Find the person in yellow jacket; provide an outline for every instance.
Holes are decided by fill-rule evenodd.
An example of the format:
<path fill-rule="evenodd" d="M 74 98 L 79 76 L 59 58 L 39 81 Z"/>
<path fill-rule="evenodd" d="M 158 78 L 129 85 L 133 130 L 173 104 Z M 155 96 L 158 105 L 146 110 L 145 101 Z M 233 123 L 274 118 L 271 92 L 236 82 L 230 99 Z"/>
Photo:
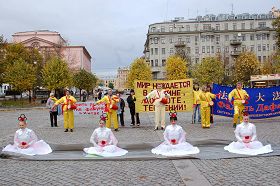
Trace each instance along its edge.
<path fill-rule="evenodd" d="M 196 123 L 196 118 L 198 115 L 198 119 L 197 122 L 200 123 L 201 121 L 200 104 L 199 95 L 201 92 L 200 88 L 199 90 L 199 86 L 198 84 L 194 84 L 193 91 L 193 97 L 194 95 L 193 104 L 193 120 L 192 122 L 193 124 Z"/>
<path fill-rule="evenodd" d="M 112 90 L 110 88 L 108 91 L 108 95 L 105 95 L 103 98 L 96 102 L 96 104 L 99 104 L 103 102 L 105 103 L 105 112 L 107 112 L 107 117 L 108 117 L 106 122 L 106 126 L 107 128 L 111 128 L 111 123 L 113 119 L 114 127 L 115 131 L 118 131 L 118 119 L 117 114 L 118 108 L 117 104 L 119 101 L 119 100 L 117 96 L 112 94 Z"/>
<path fill-rule="evenodd" d="M 209 92 L 207 92 L 207 88 L 206 86 L 202 86 L 202 91 L 199 95 L 199 97 L 201 108 L 201 120 L 202 128 L 210 128 L 210 115 L 211 111 L 210 110 L 210 106 L 213 106 L 214 103 L 213 103 L 212 99 L 215 99 L 216 97 L 215 95 Z"/>
<path fill-rule="evenodd" d="M 234 98 L 233 106 L 234 106 L 233 126 L 235 129 L 238 122 L 238 118 L 240 119 L 240 123 L 244 122 L 243 121 L 243 117 L 244 105 L 245 104 L 247 99 L 249 99 L 249 97 L 248 93 L 244 90 L 242 88 L 242 82 L 238 82 L 235 89 L 234 89 L 229 93 L 228 98 L 231 103 L 232 98 Z"/>
<path fill-rule="evenodd" d="M 53 107 L 54 108 L 58 106 L 56 105 L 62 104 L 62 108 L 64 119 L 64 125 L 65 131 L 63 132 L 68 132 L 68 129 L 70 129 L 70 132 L 73 132 L 74 126 L 74 114 L 73 109 L 75 109 L 75 104 L 77 101 L 74 97 L 70 95 L 70 93 L 68 89 L 66 89 L 65 92 L 65 96 L 56 101 Z"/>

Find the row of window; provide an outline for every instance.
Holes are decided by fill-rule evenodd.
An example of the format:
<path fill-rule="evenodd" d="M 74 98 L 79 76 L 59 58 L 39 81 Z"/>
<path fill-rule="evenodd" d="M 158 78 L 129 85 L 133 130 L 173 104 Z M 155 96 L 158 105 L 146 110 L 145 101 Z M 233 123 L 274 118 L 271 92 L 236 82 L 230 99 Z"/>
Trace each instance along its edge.
<path fill-rule="evenodd" d="M 153 60 L 150 60 L 150 63 L 151 67 L 166 66 L 166 59 L 162 59 L 161 64 L 159 64 L 159 60 L 157 59 Z M 268 58 L 269 60 L 269 55 L 268 57 L 266 56 L 258 56 L 258 61 L 261 62 L 265 62 Z M 226 66 L 229 65 L 229 57 L 225 57 L 224 62 Z M 199 63 L 199 58 L 195 58 L 194 61 L 196 64 Z M 203 57 L 202 59 L 204 59 Z"/>
<path fill-rule="evenodd" d="M 223 30 L 236 30 L 243 29 L 241 30 L 250 29 L 254 29 L 256 28 L 261 29 L 269 27 L 270 25 L 267 24 L 267 22 L 261 21 L 256 23 L 256 25 L 254 21 L 252 21 L 248 23 L 247 22 L 239 23 L 226 23 L 220 24 L 222 23 L 210 24 L 202 24 L 202 28 L 201 30 L 207 31 L 214 30 L 218 31 Z M 189 25 L 175 24 L 176 23 L 166 26 L 156 27 L 154 26 L 150 28 L 150 32 L 174 32 L 193 31 L 198 31 L 200 26 L 199 23 L 197 23 Z"/>
<path fill-rule="evenodd" d="M 221 48 L 220 46 L 214 47 L 216 46 L 202 46 L 201 49 L 202 53 L 221 53 Z M 259 44 L 258 46 L 257 44 L 257 51 L 270 51 L 271 49 L 269 44 L 262 44 L 264 45 Z M 255 45 L 248 46 L 248 49 L 245 44 L 241 46 L 241 51 L 246 51 L 247 49 L 254 53 L 255 50 Z M 151 48 L 150 51 L 150 55 L 159 55 L 159 48 Z M 224 48 L 224 52 L 227 53 L 229 53 L 229 46 L 225 46 Z M 166 48 L 161 48 L 161 54 L 164 55 L 166 54 Z M 175 52 L 174 48 L 170 48 L 169 50 L 169 54 L 171 55 Z M 200 50 L 199 52 L 200 48 L 199 47 L 195 47 L 195 54 L 199 54 Z M 187 53 L 191 53 L 191 48 L 189 47 L 186 48 Z M 239 47 L 235 47 L 234 46 L 233 51 L 240 51 Z M 274 43 L 273 46 L 272 50 L 274 50 L 275 51 L 277 47 L 276 46 Z M 215 50 L 216 48 L 216 52 Z"/>
<path fill-rule="evenodd" d="M 229 36 L 231 35 L 224 35 L 224 41 L 230 41 L 230 38 L 234 40 L 238 40 L 242 41 L 251 40 L 251 41 L 258 40 L 268 40 L 273 39 L 271 40 L 276 40 L 276 34 L 270 35 L 272 34 L 266 33 L 262 33 L 258 34 L 242 34 L 239 36 L 236 34 Z M 194 40 L 196 44 L 200 41 L 203 42 L 210 42 L 208 41 L 215 42 L 220 42 L 222 36 L 218 35 L 201 35 L 199 39 L 199 36 L 194 36 Z M 161 44 L 165 44 L 166 42 L 166 41 L 165 37 L 158 38 L 160 37 L 153 37 L 151 38 L 150 39 L 150 44 L 159 44 L 159 41 Z M 191 40 L 192 36 L 178 36 L 177 41 L 179 43 L 191 43 Z M 175 43 L 175 39 L 172 37 L 169 38 L 169 43 Z"/>

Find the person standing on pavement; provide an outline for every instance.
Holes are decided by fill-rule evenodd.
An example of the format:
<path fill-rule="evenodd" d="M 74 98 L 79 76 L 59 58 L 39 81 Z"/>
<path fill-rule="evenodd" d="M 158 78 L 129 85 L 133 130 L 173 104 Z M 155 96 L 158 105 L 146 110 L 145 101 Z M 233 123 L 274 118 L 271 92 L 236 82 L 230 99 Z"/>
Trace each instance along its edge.
<path fill-rule="evenodd" d="M 124 115 L 125 101 L 124 101 L 122 97 L 121 99 L 121 95 L 119 92 L 117 95 L 118 99 L 119 97 L 118 108 L 118 116 L 121 126 L 125 126 L 124 123 Z"/>
<path fill-rule="evenodd" d="M 98 100 L 101 100 L 102 96 L 102 91 L 103 90 L 99 89 L 97 95 Z"/>
<path fill-rule="evenodd" d="M 54 105 L 57 100 L 57 99 L 54 95 L 54 93 L 50 93 L 50 96 L 47 101 L 46 106 L 48 108 L 49 108 L 50 119 L 51 123 L 51 127 L 58 127 L 57 122 L 57 118 L 58 112 L 57 107 L 55 107 L 53 108 Z"/>
<path fill-rule="evenodd" d="M 199 94 L 201 93 L 201 89 L 200 91 L 199 86 L 198 84 L 194 84 L 193 91 L 194 98 L 193 107 L 193 123 L 196 123 L 196 119 L 198 116 L 198 118 L 197 122 L 200 123 L 201 121 L 200 106 Z"/>
<path fill-rule="evenodd" d="M 74 97 L 70 95 L 70 92 L 67 88 L 65 91 L 65 96 L 62 97 L 62 98 L 55 102 L 54 106 L 51 108 L 53 109 L 59 105 L 60 104 L 62 104 L 62 108 L 64 119 L 64 125 L 65 131 L 63 132 L 68 132 L 68 129 L 70 129 L 70 132 L 73 132 L 74 126 L 74 114 L 73 110 L 76 109 L 76 105 L 75 105 L 77 101 Z"/>
<path fill-rule="evenodd" d="M 229 101 L 230 103 L 233 97 L 234 99 L 233 103 L 234 109 L 233 126 L 235 129 L 238 122 L 238 118 L 240 119 L 240 123 L 244 122 L 243 121 L 243 118 L 244 104 L 246 104 L 246 100 L 250 98 L 249 97 L 248 93 L 244 90 L 242 88 L 242 83 L 240 82 L 238 82 L 235 89 L 234 89 L 230 92 L 228 96 Z"/>
<path fill-rule="evenodd" d="M 130 111 L 131 117 L 132 123 L 131 121 L 131 126 L 135 126 L 135 116 L 136 118 L 136 122 L 137 126 L 141 126 L 140 125 L 139 113 L 136 113 L 135 101 L 136 101 L 135 93 L 133 89 L 130 90 L 130 95 L 128 96 L 127 101 Z"/>
<path fill-rule="evenodd" d="M 216 96 L 213 94 L 209 92 L 207 92 L 207 88 L 206 86 L 202 86 L 202 92 L 199 96 L 200 101 L 201 105 L 201 120 L 202 128 L 210 128 L 210 106 L 213 106 L 214 103 L 213 103 L 212 99 L 215 99 Z"/>
<path fill-rule="evenodd" d="M 170 95 L 168 94 L 166 90 L 164 90 L 161 83 L 158 83 L 156 87 L 158 88 L 149 93 L 146 97 L 146 99 L 151 99 L 152 97 L 155 101 L 154 100 L 155 112 L 155 126 L 154 130 L 158 130 L 159 124 L 160 122 L 161 124 L 161 129 L 164 130 L 165 128 L 165 105 L 168 104 L 169 99 Z M 160 121 L 161 119 L 161 123 Z"/>
<path fill-rule="evenodd" d="M 108 92 L 108 94 L 106 95 L 98 101 L 97 100 L 96 104 L 105 103 L 105 111 L 108 115 L 108 117 L 106 121 L 106 126 L 107 128 L 111 128 L 111 124 L 113 120 L 114 126 L 115 131 L 118 131 L 118 119 L 117 112 L 118 108 L 117 104 L 119 101 L 118 97 L 114 95 L 113 94 L 112 89 L 109 89 Z"/>

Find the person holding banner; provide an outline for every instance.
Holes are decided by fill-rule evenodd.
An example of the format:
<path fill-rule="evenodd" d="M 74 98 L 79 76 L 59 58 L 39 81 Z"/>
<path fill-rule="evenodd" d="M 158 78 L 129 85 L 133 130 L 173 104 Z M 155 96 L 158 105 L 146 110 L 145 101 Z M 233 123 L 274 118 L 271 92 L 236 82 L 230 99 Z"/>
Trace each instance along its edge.
<path fill-rule="evenodd" d="M 76 109 L 76 104 L 77 100 L 72 96 L 71 97 L 70 93 L 68 89 L 65 89 L 65 96 L 64 96 L 60 99 L 56 101 L 52 108 L 53 109 L 54 109 L 60 104 L 62 104 L 62 110 L 64 118 L 64 125 L 65 131 L 63 132 L 68 132 L 68 129 L 70 129 L 70 132 L 73 132 L 74 126 L 74 114 L 73 110 Z"/>
<path fill-rule="evenodd" d="M 117 104 L 119 101 L 118 97 L 117 96 L 112 94 L 112 89 L 109 89 L 108 92 L 108 94 L 104 96 L 101 100 L 97 101 L 96 104 L 105 103 L 105 111 L 108 115 L 108 117 L 106 122 L 106 126 L 107 128 L 111 128 L 111 124 L 113 120 L 114 126 L 114 130 L 117 131 L 118 131 L 119 124 L 118 123 L 118 118 L 117 114 L 118 108 Z"/>
<path fill-rule="evenodd" d="M 170 120 L 171 124 L 168 126 L 166 128 L 163 135 L 164 135 L 164 139 L 165 141 L 158 146 L 152 149 L 151 151 L 153 154 L 157 154 L 167 156 L 182 156 L 191 154 L 195 154 L 199 153 L 199 149 L 186 142 L 186 133 L 181 126 L 180 126 L 176 124 L 177 118 L 176 112 L 170 112 Z"/>
<path fill-rule="evenodd" d="M 215 103 L 211 100 L 216 98 L 216 95 L 213 94 L 209 92 L 207 92 L 207 88 L 206 86 L 202 86 L 202 91 L 200 95 L 199 94 L 199 98 L 201 105 L 201 120 L 202 128 L 210 128 L 210 115 L 211 113 L 210 106 L 213 106 L 214 104 Z"/>
<path fill-rule="evenodd" d="M 113 133 L 111 130 L 111 129 L 105 127 L 105 123 L 106 117 L 102 116 L 99 122 L 99 128 L 95 129 L 90 138 L 90 142 L 93 143 L 94 147 L 85 148 L 82 150 L 88 154 L 92 154 L 101 156 L 106 157 L 110 157 L 121 156 L 125 155 L 128 151 L 120 148 L 116 146 L 118 142 Z"/>
<path fill-rule="evenodd" d="M 253 123 L 249 123 L 249 116 L 247 112 L 244 112 L 243 117 L 243 122 L 237 126 L 234 132 L 237 140 L 238 141 L 230 143 L 228 146 L 224 147 L 224 149 L 232 153 L 242 154 L 251 155 L 256 155 L 261 154 L 268 153 L 272 152 L 271 145 L 269 145 L 263 146 L 263 144 L 257 140 L 256 127 Z"/>
<path fill-rule="evenodd" d="M 146 99 L 154 99 L 154 103 L 153 103 L 155 107 L 155 126 L 154 130 L 158 130 L 159 124 L 161 119 L 161 129 L 164 130 L 165 128 L 165 105 L 168 104 L 170 95 L 168 94 L 166 90 L 164 90 L 161 83 L 158 83 L 157 85 L 157 89 L 156 89 L 149 93 L 146 97 Z"/>
<path fill-rule="evenodd" d="M 230 92 L 228 96 L 229 101 L 230 103 L 233 97 L 234 99 L 233 104 L 234 108 L 233 125 L 234 128 L 236 128 L 236 126 L 238 123 L 238 118 L 240 119 L 240 123 L 242 123 L 243 119 L 244 103 L 245 105 L 248 98 L 249 100 L 249 96 L 248 93 L 244 90 L 242 88 L 242 83 L 240 82 L 238 82 L 235 89 L 234 89 Z"/>

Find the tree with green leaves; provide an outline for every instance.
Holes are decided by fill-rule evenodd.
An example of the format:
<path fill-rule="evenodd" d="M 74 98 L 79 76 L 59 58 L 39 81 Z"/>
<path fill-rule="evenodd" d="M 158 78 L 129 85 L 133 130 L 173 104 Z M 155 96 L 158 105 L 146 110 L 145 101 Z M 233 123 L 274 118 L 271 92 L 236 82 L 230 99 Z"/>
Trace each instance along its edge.
<path fill-rule="evenodd" d="M 72 75 L 70 71 L 66 62 L 61 59 L 57 57 L 52 57 L 54 58 L 49 59 L 44 67 L 42 71 L 43 83 L 44 86 L 48 88 L 48 90 L 55 90 L 67 87 L 70 87 L 72 84 Z"/>
<path fill-rule="evenodd" d="M 3 82 L 4 84 L 3 79 L 3 78 L 5 70 L 5 58 L 4 58 L 6 51 L 7 44 L 8 44 L 6 40 L 5 40 L 3 35 L 1 35 L 0 38 L 0 86 Z"/>
<path fill-rule="evenodd" d="M 179 55 L 172 55 L 167 59 L 166 68 L 165 66 L 166 72 L 166 79 L 171 80 L 176 80 L 183 79 L 187 78 L 187 64 L 186 60 L 182 59 Z"/>
<path fill-rule="evenodd" d="M 150 66 L 146 63 L 144 58 L 138 58 L 133 61 L 133 62 L 130 66 L 129 70 L 127 83 L 128 87 L 129 88 L 133 89 L 134 87 L 134 81 L 137 80 L 152 80 L 152 72 Z"/>
<path fill-rule="evenodd" d="M 249 85 L 249 82 L 251 75 L 256 75 L 260 74 L 260 67 L 261 69 L 260 63 L 257 58 L 255 54 L 251 52 L 244 52 L 240 54 L 240 55 L 236 60 L 234 74 L 234 78 L 235 82 L 241 81 L 245 85 Z"/>
<path fill-rule="evenodd" d="M 87 91 L 88 92 L 92 90 L 96 85 L 97 79 L 93 74 L 86 71 L 86 70 L 83 69 L 78 72 L 74 74 L 73 79 L 73 85 L 80 90 L 80 101 L 81 99 L 81 90 L 83 89 Z"/>
<path fill-rule="evenodd" d="M 36 82 L 36 70 L 34 66 L 25 62 L 23 59 L 17 59 L 15 62 L 14 60 L 14 64 L 8 64 L 6 67 L 4 75 L 4 81 L 12 86 L 12 89 L 16 91 L 22 92 L 32 90 Z"/>
<path fill-rule="evenodd" d="M 108 86 L 110 89 L 114 89 L 114 84 L 111 82 L 110 81 Z"/>
<path fill-rule="evenodd" d="M 224 73 L 223 63 L 219 59 L 218 57 L 207 57 L 203 59 L 200 64 L 197 64 L 194 68 L 192 72 L 192 76 L 197 79 L 197 81 L 203 84 L 217 83 L 221 83 L 223 81 Z"/>

